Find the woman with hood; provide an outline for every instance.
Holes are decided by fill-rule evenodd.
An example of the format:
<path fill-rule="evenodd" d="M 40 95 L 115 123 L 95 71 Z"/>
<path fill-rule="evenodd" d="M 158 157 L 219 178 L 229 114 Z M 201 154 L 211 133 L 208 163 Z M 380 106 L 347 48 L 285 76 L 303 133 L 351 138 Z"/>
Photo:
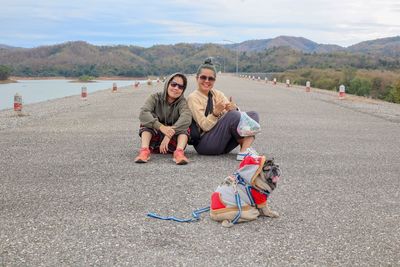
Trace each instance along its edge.
<path fill-rule="evenodd" d="M 151 95 L 146 100 L 144 105 L 141 109 L 139 117 L 141 125 L 139 132 L 141 139 L 141 148 L 139 154 L 135 159 L 135 163 L 146 163 L 150 158 L 150 153 L 173 153 L 173 159 L 177 165 L 182 165 L 187 164 L 188 160 L 184 154 L 184 150 L 188 141 L 189 132 L 188 130 L 191 123 L 192 117 L 185 98 L 184 97 L 184 92 L 187 86 L 187 79 L 185 75 L 181 73 L 174 73 L 165 82 L 163 92 L 158 92 Z"/>

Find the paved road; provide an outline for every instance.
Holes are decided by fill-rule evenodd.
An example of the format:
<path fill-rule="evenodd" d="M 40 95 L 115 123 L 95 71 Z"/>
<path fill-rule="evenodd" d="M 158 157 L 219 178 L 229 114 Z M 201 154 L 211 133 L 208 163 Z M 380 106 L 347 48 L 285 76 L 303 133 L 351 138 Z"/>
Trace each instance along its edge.
<path fill-rule="evenodd" d="M 158 90 L 161 86 L 122 89 L 113 94 L 109 90 L 92 94 L 85 103 L 77 96 L 26 106 L 25 111 L 29 116 L 16 118 L 9 109 L 0 113 L 0 266 L 65 266 L 88 265 L 108 266 L 112 265 L 145 266 L 291 266 L 295 265 L 340 266 L 400 266 L 400 106 L 355 98 L 338 101 L 336 93 L 315 91 L 305 94 L 304 88 L 296 87 L 289 88 L 222 75 L 215 86 L 234 98 L 242 110 L 255 110 L 259 112 L 263 131 L 256 140 L 255 147 L 258 151 L 274 157 L 280 163 L 283 173 L 281 182 L 271 198 L 271 206 L 282 214 L 279 219 L 261 218 L 256 221 L 225 229 L 204 214 L 201 221 L 194 223 L 174 223 L 147 218 L 145 213 L 150 212 L 186 217 L 196 208 L 207 206 L 211 191 L 239 164 L 235 160 L 235 153 L 221 156 L 198 156 L 190 146 L 187 153 L 192 163 L 185 166 L 174 166 L 171 156 L 155 155 L 149 164 L 136 164 L 132 161 L 140 146 L 137 134 L 139 108 L 147 95 Z M 189 92 L 194 89 L 194 79 L 190 78 Z"/>

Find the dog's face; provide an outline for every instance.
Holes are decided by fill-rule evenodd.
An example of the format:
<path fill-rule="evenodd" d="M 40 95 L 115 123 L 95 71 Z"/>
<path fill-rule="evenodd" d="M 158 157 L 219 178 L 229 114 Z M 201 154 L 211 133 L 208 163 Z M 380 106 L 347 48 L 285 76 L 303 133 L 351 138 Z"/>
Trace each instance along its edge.
<path fill-rule="evenodd" d="M 255 185 L 261 189 L 264 190 L 268 190 L 266 191 L 272 192 L 276 187 L 281 175 L 281 171 L 280 170 L 279 165 L 278 165 L 274 163 L 274 159 L 273 158 L 265 161 L 264 166 L 263 164 L 262 170 L 258 176 L 255 181 Z"/>

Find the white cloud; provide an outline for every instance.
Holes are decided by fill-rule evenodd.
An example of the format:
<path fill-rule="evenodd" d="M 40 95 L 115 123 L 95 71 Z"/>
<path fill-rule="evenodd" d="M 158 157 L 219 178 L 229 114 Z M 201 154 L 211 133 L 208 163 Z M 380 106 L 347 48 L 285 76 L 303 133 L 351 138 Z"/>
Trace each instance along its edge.
<path fill-rule="evenodd" d="M 16 0 L 2 6 L 0 10 L 0 41 L 13 45 L 15 36 L 11 33 L 18 33 L 22 35 L 26 32 L 38 36 L 54 36 L 54 40 L 60 36 L 67 38 L 87 38 L 88 42 L 101 42 L 101 38 L 105 38 L 104 42 L 110 42 L 110 36 L 114 37 L 116 43 L 140 42 L 149 45 L 154 43 L 203 42 L 219 42 L 223 39 L 230 39 L 238 42 L 253 39 L 272 38 L 281 35 L 303 36 L 319 43 L 331 43 L 347 46 L 361 41 L 397 35 L 400 31 L 400 4 L 394 0 L 335 0 L 305 0 L 301 1 L 291 0 L 204 0 L 200 1 L 184 0 L 130 0 L 114 0 L 110 7 L 110 1 L 102 0 L 57 0 L 39 0 L 34 3 L 27 0 Z"/>
<path fill-rule="evenodd" d="M 153 20 L 149 22 L 166 28 L 162 31 L 167 31 L 162 34 L 172 34 L 176 36 L 191 37 L 214 37 L 218 36 L 218 31 L 213 27 L 208 25 L 174 20 Z"/>

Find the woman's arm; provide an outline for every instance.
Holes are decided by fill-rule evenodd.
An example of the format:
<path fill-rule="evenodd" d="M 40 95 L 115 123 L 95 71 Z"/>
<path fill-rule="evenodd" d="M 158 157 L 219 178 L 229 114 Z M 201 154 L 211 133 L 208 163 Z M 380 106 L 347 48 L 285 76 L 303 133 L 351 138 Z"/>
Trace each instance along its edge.
<path fill-rule="evenodd" d="M 181 134 L 186 133 L 191 123 L 192 119 L 192 114 L 185 99 L 181 100 L 177 108 L 179 109 L 178 111 L 180 115 L 179 116 L 178 120 L 175 122 L 173 126 L 175 127 L 176 134 Z"/>
<path fill-rule="evenodd" d="M 142 106 L 139 117 L 140 123 L 145 127 L 152 128 L 158 130 L 162 125 L 157 117 L 153 115 L 155 110 L 156 100 L 155 96 L 154 94 L 149 96 L 146 100 L 144 105 Z"/>
<path fill-rule="evenodd" d="M 207 117 L 204 115 L 206 106 L 205 107 L 201 100 L 196 98 L 197 97 L 189 97 L 188 102 L 189 109 L 191 110 L 193 118 L 199 126 L 200 127 L 202 131 L 206 132 L 210 130 L 215 126 L 218 121 L 218 118 L 211 113 Z"/>

